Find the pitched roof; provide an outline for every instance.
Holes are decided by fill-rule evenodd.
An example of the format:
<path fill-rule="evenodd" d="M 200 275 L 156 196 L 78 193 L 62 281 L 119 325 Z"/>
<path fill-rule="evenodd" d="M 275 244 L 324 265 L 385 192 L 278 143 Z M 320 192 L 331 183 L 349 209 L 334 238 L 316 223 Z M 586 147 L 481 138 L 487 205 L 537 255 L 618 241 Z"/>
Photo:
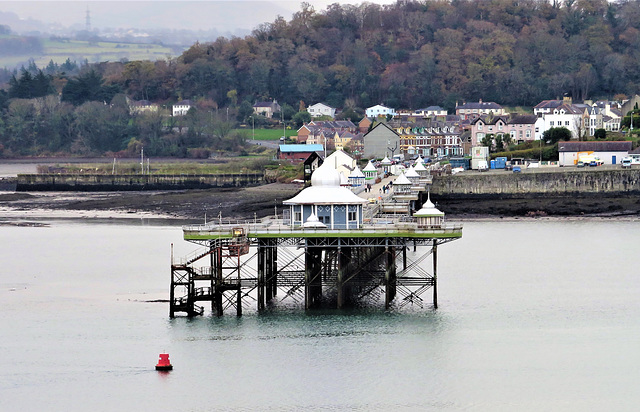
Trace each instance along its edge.
<path fill-rule="evenodd" d="M 463 103 L 463 104 L 456 107 L 456 109 L 480 109 L 484 110 L 493 109 L 502 109 L 502 106 L 501 106 L 494 102 L 483 102 L 479 101 L 481 102 L 473 102 Z"/>
<path fill-rule="evenodd" d="M 543 100 L 543 101 L 538 104 L 538 105 L 534 106 L 534 109 L 552 109 L 560 106 L 564 103 L 563 100 Z"/>
<path fill-rule="evenodd" d="M 622 151 L 627 152 L 632 149 L 632 141 L 561 141 L 558 144 L 558 152 L 579 152 L 583 151 L 616 152 Z"/>
<path fill-rule="evenodd" d="M 515 114 L 510 117 L 508 121 L 508 124 L 535 124 L 538 118 L 536 115 L 531 115 Z"/>
<path fill-rule="evenodd" d="M 271 101 L 269 102 L 257 102 L 252 106 L 255 107 L 271 107 L 275 105 L 277 106 L 279 104 L 275 101 Z"/>

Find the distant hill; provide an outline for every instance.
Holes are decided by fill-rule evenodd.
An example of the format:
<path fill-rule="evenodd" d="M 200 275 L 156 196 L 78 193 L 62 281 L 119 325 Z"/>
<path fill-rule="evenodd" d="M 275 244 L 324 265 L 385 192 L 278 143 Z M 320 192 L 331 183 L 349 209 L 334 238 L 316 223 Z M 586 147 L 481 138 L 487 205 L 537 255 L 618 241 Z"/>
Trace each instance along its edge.
<path fill-rule="evenodd" d="M 168 46 L 153 44 L 118 42 L 92 41 L 73 40 L 54 37 L 47 39 L 40 39 L 28 36 L 0 35 L 0 68 L 13 69 L 28 65 L 32 59 L 38 67 L 46 67 L 50 61 L 61 65 L 68 59 L 80 63 L 86 60 L 90 63 L 113 61 L 131 61 L 146 60 L 153 61 L 170 56 L 174 57 L 180 55 L 185 48 L 177 46 Z"/>

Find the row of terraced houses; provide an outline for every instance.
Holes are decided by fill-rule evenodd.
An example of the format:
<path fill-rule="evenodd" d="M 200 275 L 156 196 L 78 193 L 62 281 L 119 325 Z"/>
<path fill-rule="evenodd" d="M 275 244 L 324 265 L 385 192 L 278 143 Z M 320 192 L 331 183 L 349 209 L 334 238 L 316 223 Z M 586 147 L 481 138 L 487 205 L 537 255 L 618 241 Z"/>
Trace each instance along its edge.
<path fill-rule="evenodd" d="M 438 105 L 414 111 L 397 111 L 392 108 L 377 105 L 366 109 L 366 117 L 357 125 L 349 121 L 313 121 L 302 126 L 298 131 L 298 143 L 319 144 L 330 150 L 349 147 L 352 153 L 366 158 L 399 155 L 410 157 L 419 155 L 427 157 L 470 155 L 472 147 L 480 145 L 485 138 L 499 136 L 514 143 L 539 140 L 547 129 L 565 126 L 576 140 L 594 135 L 597 129 L 615 132 L 619 131 L 623 114 L 631 110 L 635 104 L 640 102 L 640 95 L 632 99 L 623 103 L 608 101 L 574 103 L 568 98 L 561 100 L 546 100 L 536 105 L 531 115 L 508 113 L 496 102 L 465 102 L 456 106 L 455 115 L 450 115 Z"/>

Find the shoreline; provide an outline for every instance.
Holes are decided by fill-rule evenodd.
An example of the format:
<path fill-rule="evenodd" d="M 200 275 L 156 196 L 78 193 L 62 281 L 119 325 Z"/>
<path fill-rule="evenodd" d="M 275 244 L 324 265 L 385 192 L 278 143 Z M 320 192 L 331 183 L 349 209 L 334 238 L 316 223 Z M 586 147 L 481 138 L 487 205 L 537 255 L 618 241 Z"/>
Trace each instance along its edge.
<path fill-rule="evenodd" d="M 0 192 L 0 220 L 37 219 L 157 219 L 169 221 L 200 222 L 217 218 L 247 220 L 282 213 L 282 202 L 295 196 L 303 186 L 296 184 L 271 183 L 245 188 L 126 192 Z M 541 199 L 505 199 L 498 197 L 478 200 L 438 199 L 434 196 L 438 208 L 444 212 L 448 221 L 508 221 L 583 220 L 587 219 L 631 221 L 640 220 L 640 198 L 630 196 L 594 198 L 590 197 L 549 197 Z"/>

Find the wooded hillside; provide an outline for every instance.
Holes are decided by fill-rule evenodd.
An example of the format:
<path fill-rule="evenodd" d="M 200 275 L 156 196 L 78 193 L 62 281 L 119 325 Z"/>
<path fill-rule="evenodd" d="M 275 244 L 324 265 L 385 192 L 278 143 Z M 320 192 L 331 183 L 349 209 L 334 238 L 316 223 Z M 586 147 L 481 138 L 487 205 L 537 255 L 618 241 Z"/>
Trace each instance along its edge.
<path fill-rule="evenodd" d="M 62 150 L 82 152 L 132 150 L 145 145 L 159 154 L 185 155 L 191 147 L 238 146 L 238 139 L 222 144 L 223 132 L 213 132 L 218 119 L 230 130 L 229 120 L 247 120 L 254 102 L 277 99 L 287 121 L 303 106 L 321 101 L 344 110 L 354 121 L 363 108 L 380 103 L 399 109 L 415 109 L 435 104 L 453 110 L 457 101 L 494 101 L 503 105 L 533 106 L 543 100 L 569 95 L 576 101 L 640 93 L 640 0 L 609 3 L 605 0 L 439 0 L 433 1 L 401 1 L 387 7 L 368 3 L 357 5 L 331 5 L 325 10 L 316 10 L 305 2 L 289 22 L 282 18 L 261 25 L 245 38 L 221 38 L 211 43 L 195 44 L 175 60 L 94 63 L 82 67 L 76 76 L 55 66 L 26 75 L 27 70 L 10 78 L 8 93 L 0 93 L 0 105 L 4 109 L 0 121 L 0 144 L 12 154 Z M 136 100 L 150 100 L 166 110 L 177 100 L 189 99 L 195 102 L 200 113 L 189 118 L 194 122 L 186 127 L 190 136 L 185 139 L 181 124 L 166 124 L 158 114 L 146 126 L 141 118 L 132 123 L 123 96 Z M 22 100 L 60 92 L 63 102 L 51 100 L 37 104 Z M 52 130 L 58 130 L 56 139 L 51 137 Z M 51 120 L 40 119 L 50 113 Z M 213 117 L 218 111 L 227 115 Z"/>
<path fill-rule="evenodd" d="M 233 103 L 226 93 L 236 89 L 238 101 L 274 98 L 296 107 L 300 100 L 311 104 L 321 100 L 336 107 L 352 104 L 363 107 L 381 103 L 398 108 L 416 108 L 436 103 L 450 109 L 461 99 L 493 101 L 506 105 L 536 105 L 539 101 L 568 94 L 576 100 L 598 97 L 613 97 L 616 93 L 632 94 L 640 91 L 640 2 L 636 0 L 609 3 L 605 0 L 457 0 L 453 1 L 401 1 L 394 5 L 383 6 L 366 3 L 356 6 L 334 4 L 321 12 L 306 3 L 290 22 L 280 18 L 257 28 L 246 38 L 220 39 L 212 43 L 194 45 L 175 62 L 131 63 L 109 78 L 137 99 L 210 98 L 222 107 Z"/>

